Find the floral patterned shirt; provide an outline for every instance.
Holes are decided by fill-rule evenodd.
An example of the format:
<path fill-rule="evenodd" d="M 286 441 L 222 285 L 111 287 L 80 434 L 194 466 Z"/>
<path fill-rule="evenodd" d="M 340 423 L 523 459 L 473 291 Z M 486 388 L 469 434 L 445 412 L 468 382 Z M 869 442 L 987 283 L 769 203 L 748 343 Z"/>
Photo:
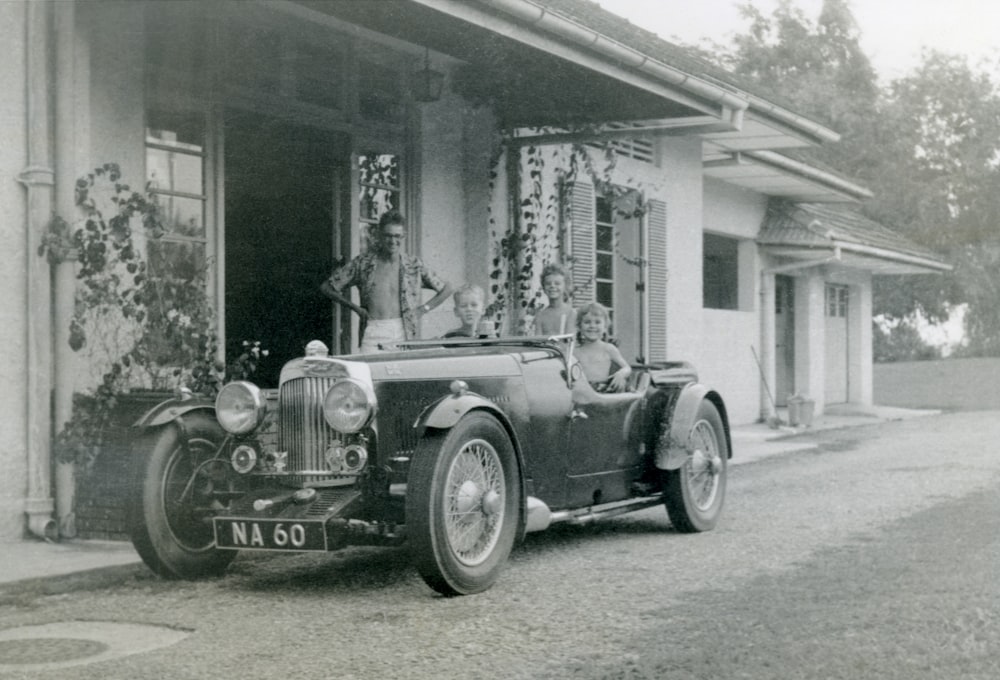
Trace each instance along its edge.
<path fill-rule="evenodd" d="M 440 277 L 426 267 L 420 258 L 400 252 L 399 283 L 399 303 L 406 339 L 418 339 L 417 309 L 422 303 L 421 289 L 428 288 L 440 293 L 448 285 Z M 329 279 L 330 285 L 341 294 L 349 286 L 357 286 L 359 290 L 361 307 L 368 309 L 375 282 L 374 275 L 377 257 L 374 251 L 369 251 L 356 257 L 333 272 Z M 366 323 L 362 320 L 359 337 L 363 339 Z"/>

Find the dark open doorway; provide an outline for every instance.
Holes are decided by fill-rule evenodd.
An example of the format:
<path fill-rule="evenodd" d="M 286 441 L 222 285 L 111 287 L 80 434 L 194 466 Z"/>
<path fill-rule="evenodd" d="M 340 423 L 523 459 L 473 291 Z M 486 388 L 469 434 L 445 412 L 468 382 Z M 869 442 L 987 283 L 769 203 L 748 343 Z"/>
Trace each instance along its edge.
<path fill-rule="evenodd" d="M 226 117 L 225 142 L 225 330 L 227 341 L 227 360 L 231 360 L 243 341 L 259 340 L 271 355 L 261 363 L 254 381 L 264 387 L 276 387 L 282 363 L 302 353 L 306 342 L 318 338 L 331 345 L 333 329 L 332 305 L 319 291 L 319 285 L 331 270 L 335 238 L 340 239 L 339 225 L 349 223 L 338 218 L 344 173 L 349 157 L 346 135 L 293 124 L 258 114 L 231 111 Z"/>

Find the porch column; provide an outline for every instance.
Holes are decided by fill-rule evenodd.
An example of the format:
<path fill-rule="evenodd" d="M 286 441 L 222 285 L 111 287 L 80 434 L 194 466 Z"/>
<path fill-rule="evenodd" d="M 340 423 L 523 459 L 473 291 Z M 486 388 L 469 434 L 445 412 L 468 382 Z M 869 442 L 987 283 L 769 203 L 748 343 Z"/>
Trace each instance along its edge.
<path fill-rule="evenodd" d="M 71 223 L 76 210 L 75 199 L 76 144 L 75 127 L 76 102 L 75 97 L 76 72 L 75 45 L 75 3 L 63 2 L 54 5 L 55 63 L 55 213 Z M 67 251 L 64 256 L 53 261 L 54 305 L 53 315 L 54 363 L 53 424 L 57 434 L 72 415 L 74 359 L 69 343 L 69 322 L 74 312 L 76 252 Z M 55 461 L 55 510 L 60 536 L 76 537 L 74 505 L 75 485 L 75 464 Z"/>
<path fill-rule="evenodd" d="M 775 403 L 776 360 L 775 355 L 775 274 L 766 270 L 761 272 L 760 303 L 760 346 L 758 354 L 760 362 L 761 383 L 760 392 L 760 408 L 761 420 L 765 422 L 776 416 Z"/>
<path fill-rule="evenodd" d="M 872 287 L 870 273 L 856 286 L 851 286 L 848 308 L 849 317 L 848 321 L 850 354 L 849 358 L 850 372 L 848 397 L 850 402 L 864 406 L 872 406 L 873 399 L 872 302 Z"/>
<path fill-rule="evenodd" d="M 814 400 L 816 416 L 822 414 L 825 403 L 825 280 L 821 273 L 810 273 L 809 276 L 796 277 L 795 304 L 795 333 L 796 337 L 795 358 L 795 381 L 797 391 Z"/>
<path fill-rule="evenodd" d="M 26 5 L 26 39 L 27 165 L 17 178 L 25 186 L 27 203 L 26 236 L 26 308 L 28 316 L 25 365 L 27 392 L 25 396 L 27 432 L 26 450 L 28 479 L 25 506 L 28 528 L 35 535 L 49 539 L 58 538 L 58 530 L 52 515 L 54 507 L 51 495 L 50 473 L 52 412 L 50 404 L 52 381 L 51 273 L 47 260 L 37 254 L 37 249 L 48 226 L 52 210 L 53 171 L 50 165 L 49 93 L 48 57 L 51 40 L 49 17 L 50 3 L 32 2 Z"/>

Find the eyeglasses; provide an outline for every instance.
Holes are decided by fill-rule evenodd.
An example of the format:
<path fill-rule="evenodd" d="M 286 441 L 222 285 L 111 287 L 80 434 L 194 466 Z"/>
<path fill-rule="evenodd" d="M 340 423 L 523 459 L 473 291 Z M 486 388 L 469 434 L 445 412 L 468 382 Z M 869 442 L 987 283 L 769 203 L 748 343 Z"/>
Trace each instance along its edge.
<path fill-rule="evenodd" d="M 401 241 L 405 239 L 405 234 L 401 233 L 399 234 L 382 232 L 381 237 L 386 240 L 390 240 Z"/>

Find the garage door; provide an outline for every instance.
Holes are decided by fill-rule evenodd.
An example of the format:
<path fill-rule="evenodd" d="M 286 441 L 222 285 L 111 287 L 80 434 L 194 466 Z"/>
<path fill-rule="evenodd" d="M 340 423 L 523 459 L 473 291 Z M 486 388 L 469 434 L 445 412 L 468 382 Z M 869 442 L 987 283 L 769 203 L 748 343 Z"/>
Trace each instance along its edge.
<path fill-rule="evenodd" d="M 825 402 L 829 404 L 844 403 L 848 401 L 848 304 L 849 296 L 847 286 L 826 285 L 825 338 Z"/>

